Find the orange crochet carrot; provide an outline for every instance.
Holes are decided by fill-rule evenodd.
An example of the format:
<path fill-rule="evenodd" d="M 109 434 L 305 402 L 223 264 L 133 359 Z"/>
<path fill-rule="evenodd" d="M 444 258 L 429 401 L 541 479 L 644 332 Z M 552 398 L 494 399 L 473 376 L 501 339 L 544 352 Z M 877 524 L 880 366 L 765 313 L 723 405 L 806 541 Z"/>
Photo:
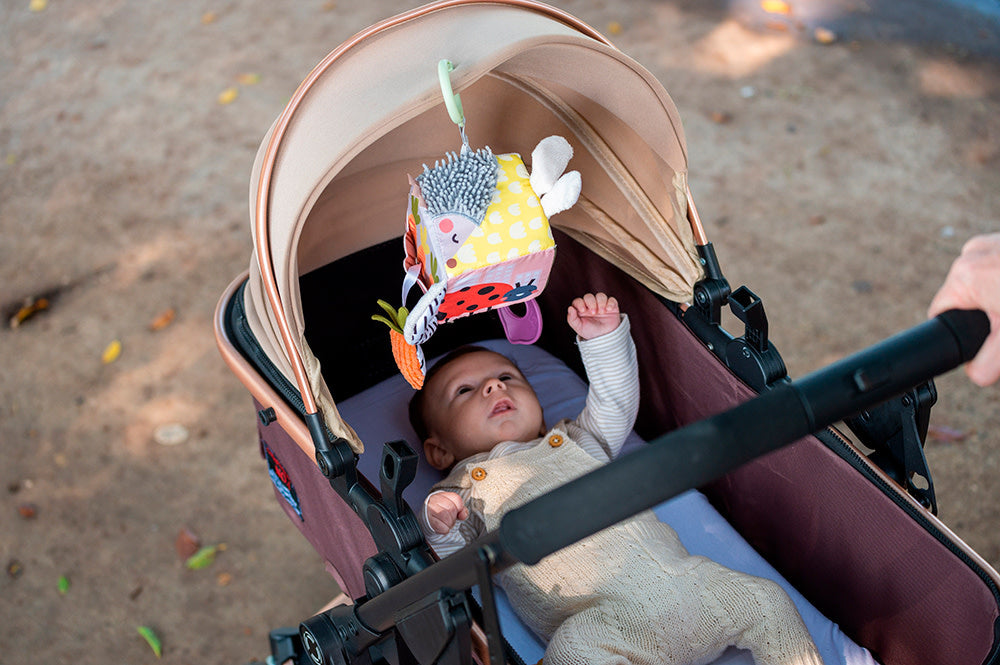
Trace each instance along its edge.
<path fill-rule="evenodd" d="M 371 316 L 373 320 L 384 322 L 390 329 L 391 347 L 394 359 L 402 375 L 413 388 L 418 390 L 422 387 L 424 379 L 424 371 L 417 347 L 405 341 L 402 330 L 409 313 L 405 306 L 396 310 L 387 302 L 380 299 L 377 304 L 388 314 L 388 318 L 378 314 Z"/>

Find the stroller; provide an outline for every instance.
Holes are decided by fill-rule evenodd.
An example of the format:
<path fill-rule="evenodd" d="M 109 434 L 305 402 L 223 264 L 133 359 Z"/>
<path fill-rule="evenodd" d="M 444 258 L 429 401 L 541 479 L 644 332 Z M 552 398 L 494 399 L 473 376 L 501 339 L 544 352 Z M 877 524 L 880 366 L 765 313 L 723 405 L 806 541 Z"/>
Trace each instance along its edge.
<path fill-rule="evenodd" d="M 691 542 L 726 532 L 709 555 L 745 557 L 787 582 L 804 614 L 816 615 L 820 631 L 839 632 L 884 663 L 971 665 L 1000 662 L 1000 575 L 941 524 L 921 446 L 936 393 L 931 379 L 972 357 L 989 329 L 979 312 L 950 312 L 792 383 L 769 336 L 763 302 L 746 286 L 731 290 L 698 218 L 687 183 L 686 144 L 677 110 L 657 79 L 588 26 L 564 12 L 531 0 L 443 0 L 377 24 L 337 48 L 308 75 L 264 139 L 254 165 L 250 203 L 255 248 L 249 271 L 232 282 L 217 305 L 216 335 L 221 354 L 254 399 L 261 447 L 280 504 L 324 560 L 349 601 L 271 635 L 272 663 L 401 663 L 536 662 L 542 648 L 518 625 L 490 576 L 518 562 L 530 563 L 642 510 L 661 505 L 666 520 L 689 520 Z M 570 299 L 587 290 L 611 292 L 633 317 L 643 396 L 634 432 L 646 442 L 613 462 L 509 513 L 498 530 L 439 562 L 424 541 L 413 513 L 436 476 L 406 443 L 416 443 L 405 416 L 410 391 L 397 372 L 383 326 L 370 319 L 376 299 L 399 289 L 406 176 L 455 146 L 456 134 L 433 73 L 442 58 L 455 64 L 449 82 L 461 93 L 474 142 L 526 154 L 544 137 L 558 133 L 570 141 L 584 185 L 578 204 L 552 220 L 558 252 L 546 287 L 537 300 L 543 319 L 560 320 Z M 557 397 L 581 382 L 582 367 L 569 330 L 551 324 L 535 344 L 512 351 L 532 381 L 554 381 L 536 392 Z M 425 347 L 428 359 L 462 343 L 501 340 L 505 333 L 493 313 L 442 325 Z M 721 328 L 722 310 L 727 304 L 746 329 L 737 337 Z M 544 405 L 548 423 L 578 407 L 555 400 Z M 865 454 L 833 425 L 843 420 L 871 453 Z"/>

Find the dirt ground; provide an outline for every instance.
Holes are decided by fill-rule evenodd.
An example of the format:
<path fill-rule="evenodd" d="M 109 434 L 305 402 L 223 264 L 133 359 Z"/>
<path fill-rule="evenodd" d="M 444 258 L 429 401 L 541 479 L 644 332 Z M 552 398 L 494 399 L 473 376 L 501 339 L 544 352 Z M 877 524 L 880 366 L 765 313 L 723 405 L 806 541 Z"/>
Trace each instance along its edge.
<path fill-rule="evenodd" d="M 47 293 L 51 307 L 15 328 L 0 328 L 0 438 L 4 458 L 0 466 L 0 663 L 153 663 L 157 659 L 136 628 L 150 626 L 163 642 L 162 663 L 242 663 L 265 656 L 268 629 L 300 622 L 337 593 L 319 558 L 278 508 L 256 445 L 254 415 L 248 394 L 219 359 L 212 333 L 213 308 L 225 286 L 249 264 L 250 246 L 247 206 L 249 173 L 258 142 L 311 67 L 352 33 L 415 4 L 411 1 L 326 1 L 204 0 L 168 2 L 0 0 L 0 300 L 5 307 Z M 720 3 L 564 0 L 557 4 L 610 35 L 620 48 L 647 66 L 670 90 L 685 122 L 694 197 L 731 283 L 749 285 L 766 301 L 773 337 L 795 377 L 923 320 L 926 306 L 967 237 L 1000 227 L 1000 66 L 959 46 L 886 43 L 840 35 L 830 44 L 819 43 L 811 24 L 778 14 L 734 17 Z M 974 389 L 959 371 L 940 379 L 928 450 L 943 521 L 995 567 L 1000 562 L 1000 389 Z M 210 566 L 189 571 L 174 544 L 185 527 L 207 545 L 225 544 Z M 166 425 L 183 425 L 182 441 L 164 446 L 153 435 Z M 848 7 L 862 24 L 869 4 L 857 2 Z"/>

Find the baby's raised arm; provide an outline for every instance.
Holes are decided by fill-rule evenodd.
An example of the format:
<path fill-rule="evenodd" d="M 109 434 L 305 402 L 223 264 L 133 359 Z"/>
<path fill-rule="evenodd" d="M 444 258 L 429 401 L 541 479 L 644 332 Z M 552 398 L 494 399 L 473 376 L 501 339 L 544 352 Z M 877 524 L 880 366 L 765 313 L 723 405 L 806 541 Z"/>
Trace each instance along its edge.
<path fill-rule="evenodd" d="M 612 459 L 617 456 L 636 419 L 639 400 L 639 382 L 635 347 L 630 335 L 629 318 L 621 313 L 617 300 L 602 293 L 588 294 L 574 300 L 567 313 L 567 322 L 580 338 L 578 344 L 587 374 L 589 385 L 585 407 L 574 422 L 588 434 L 595 448 L 591 450 L 585 438 L 578 441 L 583 449 L 597 459 Z"/>

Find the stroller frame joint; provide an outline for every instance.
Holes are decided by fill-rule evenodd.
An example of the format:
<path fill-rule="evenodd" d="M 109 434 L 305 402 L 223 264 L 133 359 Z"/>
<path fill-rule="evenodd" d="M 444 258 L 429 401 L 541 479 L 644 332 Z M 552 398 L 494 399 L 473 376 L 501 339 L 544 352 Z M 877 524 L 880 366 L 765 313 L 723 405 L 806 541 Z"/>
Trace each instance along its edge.
<path fill-rule="evenodd" d="M 932 477 L 924 451 L 924 445 L 928 429 L 931 408 L 937 402 L 937 392 L 933 380 L 929 380 L 888 401 L 844 421 L 863 444 L 874 451 L 867 457 L 926 508 L 936 515 L 938 510 Z M 855 376 L 856 381 L 862 383 L 872 381 L 872 376 Z"/>

